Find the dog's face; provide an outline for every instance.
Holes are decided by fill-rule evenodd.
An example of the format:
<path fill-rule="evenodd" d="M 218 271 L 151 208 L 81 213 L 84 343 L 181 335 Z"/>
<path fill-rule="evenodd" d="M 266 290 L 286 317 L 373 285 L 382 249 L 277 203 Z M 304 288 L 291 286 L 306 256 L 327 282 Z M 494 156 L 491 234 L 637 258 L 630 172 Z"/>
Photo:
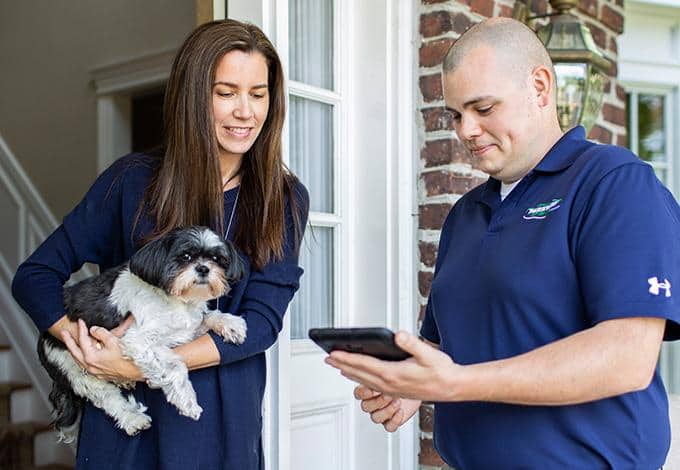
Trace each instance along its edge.
<path fill-rule="evenodd" d="M 193 300 L 204 301 L 222 296 L 229 291 L 229 282 L 238 280 L 243 274 L 243 265 L 232 243 L 223 239 L 206 227 L 188 227 L 173 230 L 166 235 L 145 245 L 130 260 L 130 271 L 146 282 L 160 288 L 170 295 L 175 296 L 187 301 Z"/>

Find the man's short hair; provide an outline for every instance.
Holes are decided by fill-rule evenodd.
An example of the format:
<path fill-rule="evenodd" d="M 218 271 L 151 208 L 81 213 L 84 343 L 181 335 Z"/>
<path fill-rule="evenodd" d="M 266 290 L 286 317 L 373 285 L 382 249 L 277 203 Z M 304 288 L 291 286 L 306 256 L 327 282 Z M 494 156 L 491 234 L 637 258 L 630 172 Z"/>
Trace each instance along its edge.
<path fill-rule="evenodd" d="M 503 59 L 509 68 L 508 72 L 517 77 L 525 77 L 539 65 L 547 66 L 554 73 L 553 65 L 547 50 L 534 31 L 524 24 L 516 20 L 508 18 L 491 18 L 473 26 L 459 37 L 446 54 L 443 64 L 444 73 L 453 72 L 466 55 L 478 47 L 485 46 L 493 49 L 498 53 L 498 57 Z"/>

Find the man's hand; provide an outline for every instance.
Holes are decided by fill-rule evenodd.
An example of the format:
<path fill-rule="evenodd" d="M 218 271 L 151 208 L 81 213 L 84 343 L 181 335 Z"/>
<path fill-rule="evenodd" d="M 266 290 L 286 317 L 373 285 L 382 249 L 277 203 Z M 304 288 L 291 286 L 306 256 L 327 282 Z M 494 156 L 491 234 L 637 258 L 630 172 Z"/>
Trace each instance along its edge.
<path fill-rule="evenodd" d="M 373 422 L 377 424 L 382 424 L 385 429 L 389 432 L 393 432 L 410 419 L 420 407 L 421 401 L 408 399 L 394 398 L 363 386 L 357 386 L 354 391 L 354 395 L 356 399 L 361 400 L 361 408 L 364 412 L 369 413 Z"/>
<path fill-rule="evenodd" d="M 342 375 L 374 391 L 380 392 L 389 397 L 397 397 L 433 401 L 450 401 L 455 399 L 455 387 L 456 379 L 462 371 L 462 367 L 454 363 L 448 355 L 420 340 L 416 336 L 400 330 L 395 336 L 395 343 L 404 350 L 410 353 L 413 357 L 399 362 L 383 361 L 366 355 L 349 353 L 341 351 L 334 351 L 326 358 L 326 362 L 341 371 Z"/>
<path fill-rule="evenodd" d="M 76 361 L 84 370 L 100 379 L 113 382 L 124 382 L 145 380 L 137 366 L 131 361 L 123 356 L 119 343 L 119 339 L 134 321 L 131 314 L 124 322 L 115 329 L 110 331 L 104 328 L 92 326 L 89 333 L 85 324 L 82 320 L 78 320 L 78 341 L 72 336 L 68 330 L 62 330 L 62 339 Z"/>

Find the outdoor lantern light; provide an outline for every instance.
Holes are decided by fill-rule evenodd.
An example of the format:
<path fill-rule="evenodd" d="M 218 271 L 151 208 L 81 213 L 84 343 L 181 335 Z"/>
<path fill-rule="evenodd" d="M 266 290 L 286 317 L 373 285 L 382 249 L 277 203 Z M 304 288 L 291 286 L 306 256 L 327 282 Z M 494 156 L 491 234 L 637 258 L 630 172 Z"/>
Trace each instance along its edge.
<path fill-rule="evenodd" d="M 578 18 L 568 12 L 577 4 L 579 0 L 549 0 L 555 14 L 528 17 L 528 6 L 519 0 L 515 6 L 515 18 L 526 23 L 537 18 L 550 17 L 549 23 L 539 28 L 536 34 L 546 46 L 555 67 L 557 86 L 557 109 L 560 126 L 565 131 L 580 124 L 588 131 L 594 124 L 601 108 L 605 73 L 610 68 L 611 63 L 596 46 L 589 30 Z"/>

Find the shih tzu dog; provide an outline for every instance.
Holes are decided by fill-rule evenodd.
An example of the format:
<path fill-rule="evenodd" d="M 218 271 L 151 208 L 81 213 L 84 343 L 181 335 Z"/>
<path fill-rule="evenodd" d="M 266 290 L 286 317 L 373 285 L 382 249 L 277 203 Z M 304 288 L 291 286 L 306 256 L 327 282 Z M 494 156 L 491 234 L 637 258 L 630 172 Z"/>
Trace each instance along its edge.
<path fill-rule="evenodd" d="M 225 295 L 230 289 L 229 282 L 237 280 L 243 275 L 243 266 L 232 244 L 205 227 L 189 227 L 174 230 L 162 237 L 147 244 L 134 254 L 128 262 L 66 288 L 64 294 L 64 306 L 67 317 L 73 321 L 81 319 L 90 327 L 95 325 L 110 329 L 118 326 L 130 312 L 136 320 L 119 340 L 123 353 L 138 366 L 150 387 L 162 389 L 168 401 L 178 409 L 180 414 L 197 420 L 202 413 L 185 364 L 171 348 L 191 341 L 212 329 L 226 340 L 240 345 L 246 337 L 246 323 L 242 317 L 207 309 L 207 301 Z M 131 395 L 126 397 L 120 388 L 134 388 L 134 383 L 116 384 L 98 379 L 80 368 L 62 342 L 45 332 L 38 340 L 38 352 L 41 362 L 54 382 L 49 398 L 55 409 L 55 425 L 64 440 L 72 440 L 86 398 L 115 420 L 115 424 L 131 436 L 151 426 L 151 417 L 145 413 L 146 408 Z"/>

